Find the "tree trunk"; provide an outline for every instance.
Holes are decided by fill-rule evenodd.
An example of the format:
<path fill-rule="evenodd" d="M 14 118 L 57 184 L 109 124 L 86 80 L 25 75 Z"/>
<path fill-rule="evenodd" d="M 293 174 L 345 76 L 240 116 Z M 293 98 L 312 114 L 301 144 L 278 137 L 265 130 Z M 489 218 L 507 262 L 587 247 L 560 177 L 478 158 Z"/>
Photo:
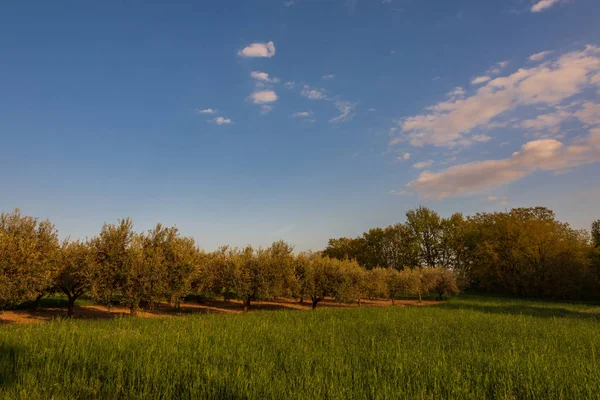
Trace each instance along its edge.
<path fill-rule="evenodd" d="M 71 317 L 73 316 L 74 312 L 75 303 L 77 298 L 74 296 L 68 295 L 68 316 Z"/>
<path fill-rule="evenodd" d="M 300 304 L 303 304 L 304 300 L 304 298 L 302 297 L 300 297 Z"/>
<path fill-rule="evenodd" d="M 418 302 L 421 303 L 422 301 L 421 293 L 419 290 L 418 295 L 419 299 Z"/>
<path fill-rule="evenodd" d="M 393 296 L 391 297 L 392 305 L 395 305 L 395 297 Z"/>
<path fill-rule="evenodd" d="M 312 308 L 313 310 L 316 309 L 318 303 L 320 299 L 319 298 L 313 297 L 312 300 Z"/>
<path fill-rule="evenodd" d="M 46 294 L 41 294 L 36 297 L 36 298 L 33 305 L 33 310 L 38 310 L 40 302 L 40 301 L 44 296 Z"/>
<path fill-rule="evenodd" d="M 137 305 L 131 305 L 130 308 L 130 315 L 133 316 L 137 316 L 137 313 L 138 309 Z"/>
<path fill-rule="evenodd" d="M 361 299 L 359 296 L 358 301 L 358 306 L 361 307 Z"/>
<path fill-rule="evenodd" d="M 248 312 L 250 308 L 251 300 L 252 299 L 248 298 L 244 301 L 244 312 Z"/>

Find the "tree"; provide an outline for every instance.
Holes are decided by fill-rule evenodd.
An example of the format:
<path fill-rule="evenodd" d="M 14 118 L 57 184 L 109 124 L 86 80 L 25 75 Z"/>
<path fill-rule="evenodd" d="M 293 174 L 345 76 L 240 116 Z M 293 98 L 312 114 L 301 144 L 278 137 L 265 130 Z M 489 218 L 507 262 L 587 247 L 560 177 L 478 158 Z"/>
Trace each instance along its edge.
<path fill-rule="evenodd" d="M 122 304 L 129 308 L 132 316 L 136 315 L 146 287 L 143 277 L 144 262 L 143 239 L 133 231 L 133 222 L 127 217 L 116 224 L 104 224 L 99 236 L 92 240 L 92 246 L 94 254 L 94 260 L 99 265 L 92 284 L 91 292 L 95 298 L 109 306 L 114 303 Z"/>
<path fill-rule="evenodd" d="M 387 277 L 388 294 L 394 305 L 396 297 L 403 294 L 412 294 L 418 292 L 418 286 L 420 282 L 419 276 L 416 275 L 412 269 L 408 268 L 401 271 L 393 270 L 387 270 Z"/>
<path fill-rule="evenodd" d="M 311 298 L 312 309 L 316 309 L 317 305 L 327 296 L 334 294 L 336 285 L 340 278 L 339 261 L 316 253 L 300 253 L 295 259 L 295 274 L 297 278 L 298 286 L 298 295 L 302 298 Z"/>
<path fill-rule="evenodd" d="M 389 226 L 384 230 L 384 237 L 382 241 L 381 248 L 382 256 L 384 260 L 379 266 L 393 268 L 400 271 L 406 267 L 414 267 L 419 265 L 419 246 L 414 236 L 406 225 L 398 222 L 397 224 Z"/>
<path fill-rule="evenodd" d="M 181 298 L 191 291 L 192 275 L 197 268 L 201 255 L 193 239 L 186 237 L 180 237 L 177 227 L 165 227 L 160 224 L 143 236 L 144 269 L 141 274 L 145 285 L 144 298 L 152 304 L 159 299 L 167 299 L 179 309 Z"/>
<path fill-rule="evenodd" d="M 453 294 L 457 294 L 459 291 L 455 275 L 452 271 L 441 267 L 438 267 L 431 270 L 430 274 L 432 274 L 431 278 L 433 282 L 432 284 L 432 288 L 438 295 L 438 300 L 442 300 L 444 295 L 448 296 Z"/>
<path fill-rule="evenodd" d="M 388 271 L 396 271 L 391 269 L 378 267 L 371 270 L 367 272 L 367 280 L 366 284 L 369 297 L 374 298 L 388 298 L 389 296 L 388 275 Z"/>
<path fill-rule="evenodd" d="M 591 226 L 591 229 L 592 243 L 595 248 L 600 248 L 600 219 L 594 221 Z"/>
<path fill-rule="evenodd" d="M 78 241 L 67 241 L 62 244 L 60 251 L 60 267 L 56 283 L 56 288 L 67 296 L 68 302 L 68 316 L 71 317 L 74 312 L 75 302 L 91 288 L 96 270 L 96 264 L 89 243 Z"/>
<path fill-rule="evenodd" d="M 417 243 L 419 247 L 419 265 L 424 266 L 435 267 L 439 262 L 440 257 L 439 250 L 440 239 L 442 228 L 442 221 L 439 215 L 434 211 L 422 206 L 416 209 L 410 210 L 406 213 L 407 225 L 414 239 Z"/>
<path fill-rule="evenodd" d="M 41 221 L 36 218 L 22 215 L 17 208 L 13 213 L 0 213 L 0 308 L 11 306 L 27 301 L 39 299 L 54 285 L 58 268 L 57 260 L 59 247 L 57 232 L 53 224 L 48 221 Z"/>
<path fill-rule="evenodd" d="M 368 293 L 367 274 L 367 270 L 359 265 L 355 260 L 344 260 L 339 262 L 340 278 L 336 285 L 335 296 L 340 302 L 352 302 L 356 301 L 360 307 L 362 298 Z"/>

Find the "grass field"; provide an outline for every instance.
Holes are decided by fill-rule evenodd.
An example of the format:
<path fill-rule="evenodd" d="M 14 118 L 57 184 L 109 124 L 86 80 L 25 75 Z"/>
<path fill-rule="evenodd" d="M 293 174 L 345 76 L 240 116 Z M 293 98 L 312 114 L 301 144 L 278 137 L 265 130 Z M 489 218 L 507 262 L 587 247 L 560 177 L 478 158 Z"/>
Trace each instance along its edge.
<path fill-rule="evenodd" d="M 392 307 L 258 312 L 245 314 L 195 315 L 175 318 L 54 321 L 42 324 L 0 326 L 0 398 L 45 399 L 103 398 L 168 399 L 266 399 L 481 399 L 600 399 L 600 306 L 472 297 L 464 297 L 431 307 Z"/>

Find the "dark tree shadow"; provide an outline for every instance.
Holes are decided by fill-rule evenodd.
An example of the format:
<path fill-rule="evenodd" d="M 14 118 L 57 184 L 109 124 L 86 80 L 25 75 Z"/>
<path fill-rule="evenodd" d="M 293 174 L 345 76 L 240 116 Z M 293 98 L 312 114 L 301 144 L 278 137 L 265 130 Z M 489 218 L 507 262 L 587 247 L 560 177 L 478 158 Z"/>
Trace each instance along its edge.
<path fill-rule="evenodd" d="M 18 347 L 10 344 L 2 343 L 0 346 L 0 389 L 5 389 L 16 382 L 18 377 L 18 365 L 17 361 L 18 355 L 22 350 Z"/>
<path fill-rule="evenodd" d="M 501 305 L 495 304 L 486 304 L 456 301 L 457 302 L 450 302 L 438 305 L 440 308 L 450 310 L 470 310 L 484 313 L 497 314 L 522 315 L 544 318 L 574 318 L 595 319 L 600 320 L 600 313 L 594 312 L 579 311 L 562 307 L 559 305 L 551 305 L 542 303 L 538 306 L 527 304 L 505 304 Z"/>

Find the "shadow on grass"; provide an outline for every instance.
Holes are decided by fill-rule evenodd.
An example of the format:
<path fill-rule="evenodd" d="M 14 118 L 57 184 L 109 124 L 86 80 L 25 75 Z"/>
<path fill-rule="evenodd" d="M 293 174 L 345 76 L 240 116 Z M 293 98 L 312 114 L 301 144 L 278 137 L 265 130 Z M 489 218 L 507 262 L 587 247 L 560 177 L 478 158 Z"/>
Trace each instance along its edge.
<path fill-rule="evenodd" d="M 596 312 L 589 312 L 576 310 L 567 308 L 558 304 L 552 305 L 546 303 L 542 303 L 538 306 L 526 303 L 520 304 L 494 304 L 476 303 L 468 301 L 453 301 L 438 305 L 440 308 L 448 310 L 468 310 L 485 313 L 496 314 L 522 315 L 545 318 L 574 318 L 593 319 L 600 320 L 600 313 Z"/>
<path fill-rule="evenodd" d="M 4 389 L 17 382 L 17 377 L 18 355 L 21 351 L 19 348 L 13 345 L 2 343 L 0 346 L 0 393 Z"/>

